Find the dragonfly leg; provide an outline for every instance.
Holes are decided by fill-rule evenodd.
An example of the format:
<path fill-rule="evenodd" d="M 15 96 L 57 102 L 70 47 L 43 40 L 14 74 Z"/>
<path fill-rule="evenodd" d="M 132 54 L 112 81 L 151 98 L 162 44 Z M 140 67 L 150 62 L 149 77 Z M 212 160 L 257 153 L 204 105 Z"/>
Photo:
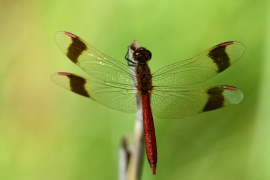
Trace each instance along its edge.
<path fill-rule="evenodd" d="M 128 61 L 128 65 L 134 67 L 136 66 L 136 63 L 131 59 L 129 59 L 129 52 L 130 50 L 128 46 L 128 50 L 125 56 L 125 59 Z"/>

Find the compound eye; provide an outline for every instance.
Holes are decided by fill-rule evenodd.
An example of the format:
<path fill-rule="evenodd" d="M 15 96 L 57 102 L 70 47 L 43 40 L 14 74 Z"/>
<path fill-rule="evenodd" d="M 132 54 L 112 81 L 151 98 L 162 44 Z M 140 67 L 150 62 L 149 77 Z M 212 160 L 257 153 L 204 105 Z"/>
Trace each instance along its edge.
<path fill-rule="evenodd" d="M 134 60 L 137 61 L 140 55 L 140 53 L 141 52 L 138 51 L 134 52 L 134 53 L 133 57 L 134 55 Z"/>
<path fill-rule="evenodd" d="M 142 62 L 149 61 L 151 59 L 152 55 L 150 51 L 144 48 L 141 47 L 137 49 L 134 51 L 133 57 L 135 61 Z"/>
<path fill-rule="evenodd" d="M 151 58 L 152 56 L 152 55 L 150 51 L 146 50 L 145 55 L 148 62 Z"/>

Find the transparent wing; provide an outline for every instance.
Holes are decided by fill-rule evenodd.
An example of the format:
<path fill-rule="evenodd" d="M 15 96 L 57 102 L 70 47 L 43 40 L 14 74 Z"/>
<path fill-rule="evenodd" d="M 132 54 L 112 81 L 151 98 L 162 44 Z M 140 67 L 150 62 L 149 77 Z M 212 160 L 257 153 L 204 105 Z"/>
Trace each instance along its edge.
<path fill-rule="evenodd" d="M 182 87 L 184 88 L 171 88 L 161 87 L 154 89 L 151 98 L 151 103 L 152 111 L 154 115 L 160 118 L 180 118 L 200 113 L 221 108 L 231 104 L 237 104 L 242 101 L 243 97 L 243 93 L 238 89 L 234 87 L 230 86 L 210 86 L 208 87 L 188 88 Z"/>
<path fill-rule="evenodd" d="M 220 73 L 229 67 L 238 59 L 242 56 L 245 50 L 244 45 L 239 42 L 232 41 L 228 42 L 225 42 L 217 45 L 211 48 L 192 58 L 175 63 L 160 69 L 153 74 L 153 86 L 164 86 L 162 87 L 171 86 L 183 86 L 195 84 L 206 80 Z"/>
<path fill-rule="evenodd" d="M 118 61 L 100 52 L 86 42 L 82 39 L 75 35 L 71 33 L 62 31 L 64 32 L 57 32 L 55 35 L 55 39 L 57 43 L 60 48 L 69 59 L 77 65 L 83 70 L 91 76 L 92 78 L 100 80 L 105 82 L 109 82 L 129 85 L 134 84 L 133 79 L 133 74 L 135 74 L 131 68 L 125 64 Z"/>
<path fill-rule="evenodd" d="M 51 75 L 52 80 L 59 85 L 80 95 L 84 96 L 102 104 L 110 108 L 128 113 L 133 113 L 137 111 L 140 107 L 140 100 L 137 96 L 137 91 L 135 87 L 131 85 L 111 83 L 109 82 L 102 82 L 91 79 L 77 75 L 69 73 L 64 72 L 60 72 Z"/>

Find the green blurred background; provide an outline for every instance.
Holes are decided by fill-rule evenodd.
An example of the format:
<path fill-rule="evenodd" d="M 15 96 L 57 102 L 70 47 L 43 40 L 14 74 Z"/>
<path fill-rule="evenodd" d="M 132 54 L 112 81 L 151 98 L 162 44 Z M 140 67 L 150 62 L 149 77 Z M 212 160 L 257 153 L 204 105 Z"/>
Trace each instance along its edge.
<path fill-rule="evenodd" d="M 77 1 L 52 0 L 44 1 L 24 0 L 2 1 L 0 3 L 0 57 L 1 61 L 0 72 L 0 180 L 51 180 L 96 179 L 100 180 L 117 179 L 118 165 L 118 147 L 121 137 L 127 133 L 133 133 L 135 114 L 127 114 L 112 110 L 86 98 L 74 94 L 53 83 L 49 76 L 54 72 L 63 71 L 86 75 L 63 55 L 54 40 L 54 33 L 60 30 L 69 31 L 81 37 L 101 51 L 123 62 L 128 45 L 135 39 L 152 51 L 153 58 L 150 64 L 152 72 L 167 65 L 193 56 L 221 42 L 233 40 L 242 42 L 246 47 L 245 55 L 233 66 L 218 76 L 198 85 L 233 85 L 242 90 L 245 96 L 240 104 L 214 111 L 177 120 L 155 119 L 158 148 L 158 160 L 157 175 L 153 176 L 145 157 L 142 179 L 221 180 L 270 180 L 270 174 L 270 87 L 269 83 L 270 73 L 270 19 L 269 0 L 259 1 L 235 0 L 223 1 L 210 0 L 198 1 L 159 1 L 125 0 L 105 1 L 101 0 Z"/>

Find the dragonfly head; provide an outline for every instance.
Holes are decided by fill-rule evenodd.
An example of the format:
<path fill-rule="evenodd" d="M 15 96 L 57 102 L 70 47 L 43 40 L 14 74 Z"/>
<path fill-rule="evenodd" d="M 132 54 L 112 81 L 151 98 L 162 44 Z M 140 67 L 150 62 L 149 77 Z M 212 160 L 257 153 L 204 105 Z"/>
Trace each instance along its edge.
<path fill-rule="evenodd" d="M 146 62 L 150 60 L 152 56 L 151 52 L 145 48 L 141 47 L 140 47 L 136 49 L 133 54 L 133 59 L 138 62 L 141 63 Z"/>

